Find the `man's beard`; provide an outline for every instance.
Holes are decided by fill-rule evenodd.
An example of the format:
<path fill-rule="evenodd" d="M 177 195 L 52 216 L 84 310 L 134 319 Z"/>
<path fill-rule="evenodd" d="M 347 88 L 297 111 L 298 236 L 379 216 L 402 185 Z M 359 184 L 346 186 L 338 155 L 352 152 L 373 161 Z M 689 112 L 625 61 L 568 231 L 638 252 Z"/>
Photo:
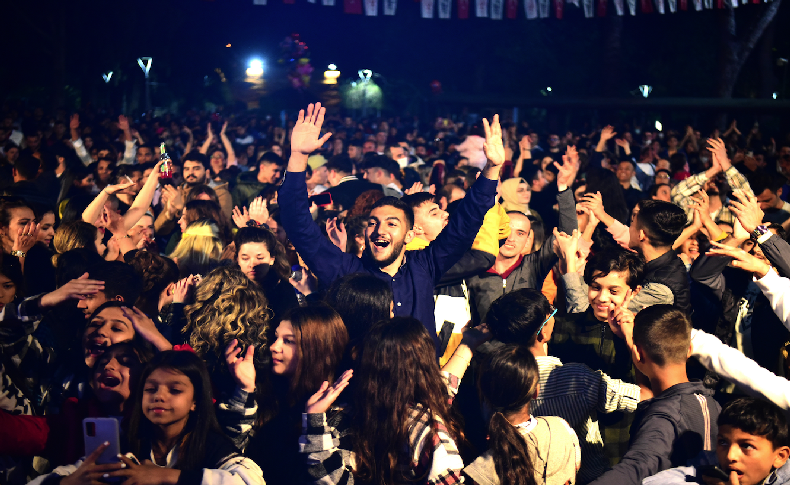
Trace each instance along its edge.
<path fill-rule="evenodd" d="M 189 179 L 187 178 L 184 179 L 185 184 L 191 187 L 205 183 L 205 175 L 202 180 L 198 179 L 195 181 L 190 181 L 191 177 Z"/>
<path fill-rule="evenodd" d="M 392 250 L 390 254 L 386 259 L 382 260 L 376 260 L 370 248 L 373 243 L 368 239 L 366 243 L 365 251 L 370 258 L 377 262 L 378 266 L 381 268 L 387 267 L 396 261 L 403 251 L 404 245 L 405 245 L 403 240 L 396 242 L 394 241 L 390 243 Z"/>

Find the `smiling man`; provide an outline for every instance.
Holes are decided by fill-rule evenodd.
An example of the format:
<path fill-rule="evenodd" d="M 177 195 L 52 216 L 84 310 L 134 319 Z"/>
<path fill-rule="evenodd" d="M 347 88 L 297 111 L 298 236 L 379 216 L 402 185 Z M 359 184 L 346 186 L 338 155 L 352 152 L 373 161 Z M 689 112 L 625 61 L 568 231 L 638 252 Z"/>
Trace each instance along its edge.
<path fill-rule="evenodd" d="M 474 184 L 436 240 L 426 250 L 406 253 L 405 246 L 415 238 L 414 213 L 410 206 L 393 197 L 386 197 L 378 201 L 371 209 L 365 234 L 366 248 L 362 258 L 342 252 L 323 236 L 310 216 L 304 172 L 308 155 L 328 140 L 331 134 L 320 136 L 325 110 L 318 104 L 300 113 L 292 134 L 291 154 L 285 179 L 279 193 L 282 223 L 290 239 L 300 255 L 322 283 L 326 285 L 347 274 L 359 272 L 371 273 L 391 285 L 394 296 L 394 315 L 399 316 L 412 316 L 420 320 L 436 341 L 433 290 L 445 272 L 452 267 L 472 244 L 486 213 L 494 204 L 500 169 L 505 159 L 500 126 L 497 115 L 488 131 L 488 162 L 479 180 Z"/>
<path fill-rule="evenodd" d="M 493 267 L 482 273 L 469 279 L 468 283 L 472 306 L 472 320 L 474 324 L 482 323 L 492 302 L 501 296 L 511 291 L 523 288 L 540 289 L 546 277 L 558 258 L 554 251 L 554 234 L 544 242 L 539 251 L 524 255 L 525 248 L 532 230 L 530 221 L 525 214 L 516 211 L 512 211 L 507 214 L 510 219 L 510 235 L 501 247 Z M 559 231 L 570 234 L 577 228 L 578 224 L 576 216 L 573 192 L 569 188 L 573 184 L 578 168 L 578 161 L 572 149 L 563 164 L 559 169 L 557 180 L 558 191 L 556 197 L 559 208 Z"/>

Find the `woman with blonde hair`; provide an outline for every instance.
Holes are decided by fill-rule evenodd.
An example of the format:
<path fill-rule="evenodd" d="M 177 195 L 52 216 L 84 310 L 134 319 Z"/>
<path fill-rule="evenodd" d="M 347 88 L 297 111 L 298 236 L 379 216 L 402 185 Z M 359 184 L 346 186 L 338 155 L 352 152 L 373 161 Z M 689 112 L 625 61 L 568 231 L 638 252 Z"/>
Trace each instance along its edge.
<path fill-rule="evenodd" d="M 218 227 L 214 222 L 207 220 L 200 220 L 192 223 L 186 228 L 180 241 L 169 257 L 175 261 L 179 268 L 181 278 L 191 275 L 205 275 L 218 265 L 223 248 Z"/>
<path fill-rule="evenodd" d="M 185 307 L 186 324 L 183 329 L 185 340 L 206 363 L 212 376 L 212 381 L 218 386 L 229 384 L 229 389 L 219 388 L 220 394 L 233 391 L 232 380 L 226 371 L 224 351 L 230 342 L 236 340 L 239 346 L 245 350 L 251 346 L 265 349 L 267 345 L 267 333 L 271 317 L 271 311 L 265 296 L 259 285 L 249 278 L 240 269 L 230 266 L 223 266 L 213 270 L 204 277 L 198 285 L 195 292 L 195 301 Z M 268 364 L 267 351 L 255 352 L 255 366 L 261 368 Z"/>
<path fill-rule="evenodd" d="M 102 239 L 102 235 L 94 225 L 81 221 L 73 221 L 61 225 L 55 232 L 53 240 L 53 248 L 55 253 L 52 257 L 52 266 L 57 267 L 59 256 L 70 250 L 80 248 L 95 249 L 100 256 L 103 256 L 106 249 Z"/>

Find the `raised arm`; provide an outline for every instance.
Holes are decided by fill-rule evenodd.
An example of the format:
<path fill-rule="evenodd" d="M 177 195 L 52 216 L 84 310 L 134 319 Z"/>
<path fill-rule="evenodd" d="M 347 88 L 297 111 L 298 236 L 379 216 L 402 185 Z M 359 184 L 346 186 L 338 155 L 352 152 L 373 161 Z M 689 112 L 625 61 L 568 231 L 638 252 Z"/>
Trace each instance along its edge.
<path fill-rule="evenodd" d="M 188 140 L 185 146 L 184 150 L 184 154 L 191 152 L 194 144 L 194 136 L 191 130 L 185 124 L 182 129 L 182 131 L 186 132 L 188 135 Z"/>
<path fill-rule="evenodd" d="M 226 134 L 226 131 L 228 124 L 227 120 L 223 125 L 220 133 L 220 137 L 227 154 L 227 166 L 239 165 L 238 164 L 233 146 Z"/>
<path fill-rule="evenodd" d="M 514 177 L 520 177 L 521 172 L 523 169 L 524 161 L 532 158 L 531 149 L 531 140 L 528 135 L 524 135 L 519 142 L 519 156 L 514 167 Z"/>
<path fill-rule="evenodd" d="M 93 161 L 90 155 L 87 151 L 82 140 L 81 139 L 79 133 L 79 114 L 73 114 L 70 120 L 70 128 L 72 145 L 81 161 L 82 161 L 85 166 L 90 165 Z"/>
<path fill-rule="evenodd" d="M 82 221 L 95 225 L 102 214 L 106 202 L 110 196 L 133 185 L 131 181 L 130 183 L 126 183 L 106 186 L 93 200 L 83 212 L 82 217 Z"/>
<path fill-rule="evenodd" d="M 326 110 L 318 103 L 309 105 L 307 111 L 301 110 L 297 121 L 293 129 L 291 148 L 291 155 L 289 159 L 285 178 L 278 192 L 282 224 L 291 242 L 310 269 L 324 284 L 328 284 L 338 277 L 348 273 L 361 270 L 362 266 L 361 261 L 356 256 L 344 253 L 323 236 L 317 225 L 313 221 L 310 213 L 305 174 L 308 155 L 321 146 L 331 137 L 331 132 L 319 137 Z"/>
<path fill-rule="evenodd" d="M 617 134 L 612 126 L 608 124 L 601 132 L 600 138 L 595 150 L 595 151 L 600 153 L 605 151 L 608 140 L 612 138 Z"/>
<path fill-rule="evenodd" d="M 740 351 L 724 344 L 717 337 L 696 329 L 692 329 L 691 355 L 696 358 L 709 370 L 734 383 L 746 393 L 775 403 L 786 411 L 790 409 L 790 380 L 777 376 L 747 357 Z"/>
<path fill-rule="evenodd" d="M 207 154 L 209 148 L 213 140 L 214 136 L 213 132 L 211 128 L 210 122 L 207 126 L 207 137 L 205 141 L 199 150 L 199 152 L 203 154 Z"/>
<path fill-rule="evenodd" d="M 150 207 L 156 189 L 158 184 L 158 178 L 160 167 L 163 161 L 158 161 L 145 183 L 143 187 L 137 195 L 128 211 L 123 215 L 123 220 L 125 231 L 129 230 L 143 217 Z"/>

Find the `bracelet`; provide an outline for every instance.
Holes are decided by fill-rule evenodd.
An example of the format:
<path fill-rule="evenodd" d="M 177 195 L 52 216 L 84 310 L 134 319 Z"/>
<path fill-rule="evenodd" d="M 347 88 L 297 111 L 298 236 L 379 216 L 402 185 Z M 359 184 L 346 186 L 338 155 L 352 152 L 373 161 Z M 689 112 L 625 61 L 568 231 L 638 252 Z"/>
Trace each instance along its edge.
<path fill-rule="evenodd" d="M 247 221 L 246 226 L 248 227 L 252 227 L 259 228 L 262 226 L 258 222 L 252 219 L 251 219 Z"/>
<path fill-rule="evenodd" d="M 15 250 L 10 252 L 10 254 L 17 257 L 24 258 L 26 257 L 26 252 L 18 250 Z"/>

